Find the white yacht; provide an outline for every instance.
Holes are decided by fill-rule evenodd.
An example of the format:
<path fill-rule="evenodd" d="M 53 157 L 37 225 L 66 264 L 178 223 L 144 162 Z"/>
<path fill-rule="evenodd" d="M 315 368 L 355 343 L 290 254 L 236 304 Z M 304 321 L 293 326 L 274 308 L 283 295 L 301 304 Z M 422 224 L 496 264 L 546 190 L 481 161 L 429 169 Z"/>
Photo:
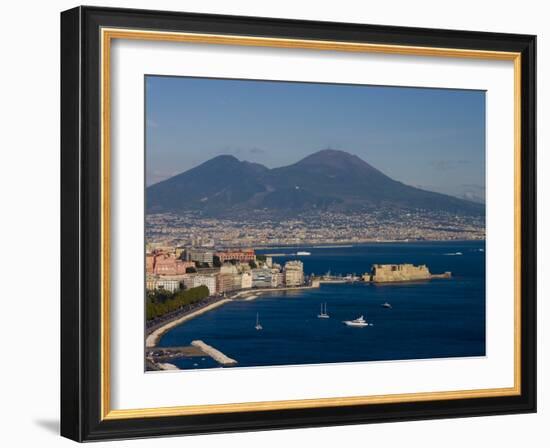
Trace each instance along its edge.
<path fill-rule="evenodd" d="M 365 327 L 371 325 L 365 320 L 363 315 L 362 314 L 359 318 L 352 320 L 346 321 L 342 322 L 348 326 L 355 327 Z"/>
<path fill-rule="evenodd" d="M 257 330 L 262 330 L 263 328 L 259 321 L 259 313 L 257 313 L 256 323 L 255 328 Z"/>
<path fill-rule="evenodd" d="M 323 308 L 323 304 L 321 304 L 321 311 L 319 315 L 316 317 L 323 319 L 327 319 L 330 317 L 327 312 L 327 304 L 325 303 Z"/>

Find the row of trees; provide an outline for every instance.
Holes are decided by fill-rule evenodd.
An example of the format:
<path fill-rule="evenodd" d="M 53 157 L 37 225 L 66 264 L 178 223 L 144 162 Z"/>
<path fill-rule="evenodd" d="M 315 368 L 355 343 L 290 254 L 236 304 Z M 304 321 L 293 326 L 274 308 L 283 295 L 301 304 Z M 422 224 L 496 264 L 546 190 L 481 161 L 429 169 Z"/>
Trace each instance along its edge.
<path fill-rule="evenodd" d="M 184 306 L 199 302 L 201 300 L 209 296 L 209 291 L 207 287 L 204 285 L 186 290 L 180 290 L 173 293 L 166 290 L 160 289 L 147 292 L 146 309 L 146 319 L 149 320 L 160 317 L 166 314 L 176 310 Z"/>

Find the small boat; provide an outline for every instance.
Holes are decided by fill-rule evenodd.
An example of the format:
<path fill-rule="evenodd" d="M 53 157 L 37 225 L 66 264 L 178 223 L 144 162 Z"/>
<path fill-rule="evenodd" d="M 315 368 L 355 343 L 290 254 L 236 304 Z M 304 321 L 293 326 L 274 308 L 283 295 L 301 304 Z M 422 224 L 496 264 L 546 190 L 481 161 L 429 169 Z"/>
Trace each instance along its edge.
<path fill-rule="evenodd" d="M 310 252 L 304 251 L 299 251 L 295 254 L 298 256 L 310 256 L 311 254 Z"/>
<path fill-rule="evenodd" d="M 386 302 L 381 305 L 381 306 L 385 308 L 391 309 L 392 307 L 392 305 L 390 303 Z"/>
<path fill-rule="evenodd" d="M 262 330 L 263 328 L 259 321 L 259 313 L 257 313 L 257 316 L 255 328 L 257 330 Z"/>
<path fill-rule="evenodd" d="M 323 304 L 321 304 L 321 311 L 319 315 L 318 313 L 318 318 L 326 319 L 330 317 L 327 312 L 327 304 L 325 303 L 323 308 Z"/>
<path fill-rule="evenodd" d="M 363 327 L 371 325 L 365 320 L 363 315 L 362 314 L 359 318 L 349 321 L 344 321 L 342 322 L 348 326 L 355 327 Z"/>

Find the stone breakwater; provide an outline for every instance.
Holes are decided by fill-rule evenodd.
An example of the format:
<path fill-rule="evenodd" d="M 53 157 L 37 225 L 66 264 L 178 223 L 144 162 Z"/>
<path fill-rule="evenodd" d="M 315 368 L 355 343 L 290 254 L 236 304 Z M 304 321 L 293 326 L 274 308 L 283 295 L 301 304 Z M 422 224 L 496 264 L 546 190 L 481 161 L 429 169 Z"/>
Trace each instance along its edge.
<path fill-rule="evenodd" d="M 224 366 L 236 365 L 237 361 L 231 358 L 230 358 L 220 351 L 209 345 L 205 343 L 201 340 L 195 340 L 191 342 L 191 345 L 197 347 L 220 364 Z"/>
<path fill-rule="evenodd" d="M 157 363 L 158 367 L 163 370 L 180 370 L 178 367 L 170 363 Z"/>

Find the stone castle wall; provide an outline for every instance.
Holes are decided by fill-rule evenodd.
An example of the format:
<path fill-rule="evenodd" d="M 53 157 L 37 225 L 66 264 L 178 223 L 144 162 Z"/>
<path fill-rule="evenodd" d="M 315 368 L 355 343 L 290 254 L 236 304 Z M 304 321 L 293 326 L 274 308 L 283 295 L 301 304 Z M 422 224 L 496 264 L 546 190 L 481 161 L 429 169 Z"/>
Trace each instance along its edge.
<path fill-rule="evenodd" d="M 416 266 L 411 264 L 377 264 L 373 266 L 371 274 L 371 281 L 376 282 L 390 282 L 409 281 L 426 280 L 432 278 L 432 276 L 427 266 L 423 265 Z"/>

